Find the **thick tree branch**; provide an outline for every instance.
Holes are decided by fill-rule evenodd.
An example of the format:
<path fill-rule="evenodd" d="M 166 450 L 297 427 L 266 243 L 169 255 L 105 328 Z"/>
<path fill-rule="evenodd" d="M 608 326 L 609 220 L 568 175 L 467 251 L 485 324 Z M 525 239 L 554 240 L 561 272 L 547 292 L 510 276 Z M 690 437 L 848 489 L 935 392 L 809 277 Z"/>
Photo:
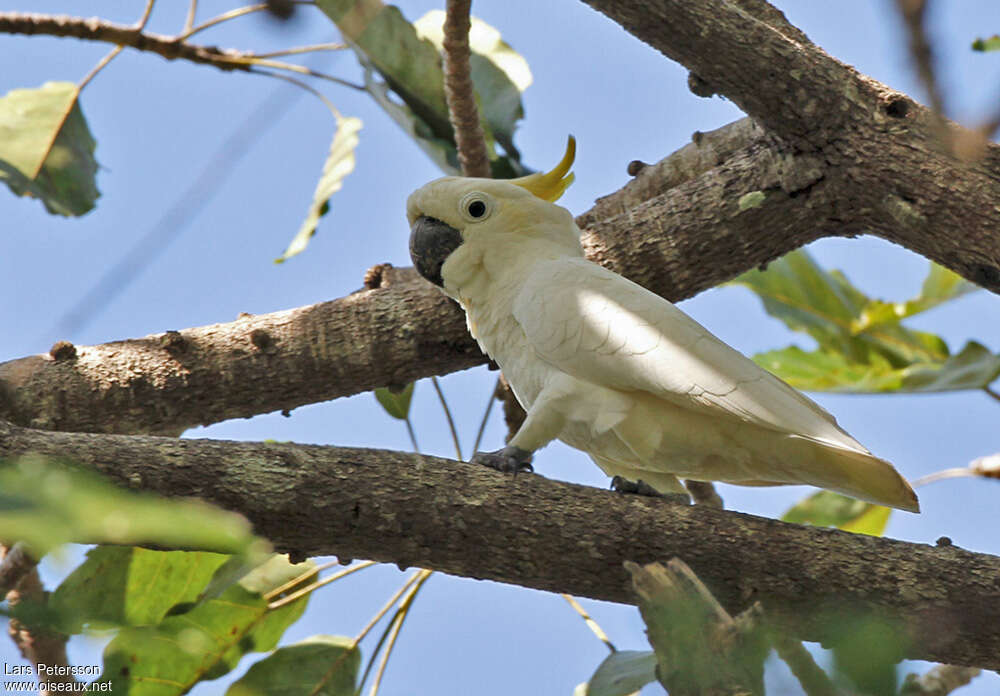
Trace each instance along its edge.
<path fill-rule="evenodd" d="M 336 301 L 220 324 L 89 347 L 57 344 L 48 355 L 37 355 L 0 364 L 0 417 L 24 426 L 72 431 L 175 434 L 196 425 L 281 410 L 470 367 L 487 361 L 468 334 L 460 308 L 410 270 L 378 266 L 369 275 L 366 289 Z M 584 240 L 592 257 L 673 300 L 682 299 L 825 234 L 841 233 L 840 226 L 810 227 L 819 198 L 806 205 L 777 189 L 763 208 L 740 212 L 736 204 L 719 206 L 719 196 L 735 198 L 748 191 L 781 187 L 778 164 L 759 139 L 717 166 L 666 191 L 638 210 L 596 225 Z M 601 201 L 595 210 L 612 211 L 640 195 L 630 187 Z M 793 228 L 787 238 L 768 235 L 772 230 Z M 692 264 L 701 257 L 708 265 Z"/>
<path fill-rule="evenodd" d="M 337 301 L 210 326 L 90 347 L 59 346 L 48 356 L 33 356 L 0 364 L 0 416 L 24 426 L 76 431 L 175 434 L 195 425 L 280 410 L 471 367 L 486 361 L 466 331 L 460 309 L 410 270 L 380 267 L 364 290 Z M 849 205 L 857 182 L 816 157 L 777 152 L 768 135 L 745 119 L 711 133 L 697 134 L 693 143 L 655 165 L 643 168 L 632 182 L 579 217 L 588 256 L 673 301 L 688 297 L 823 236 L 861 234 L 878 211 L 871 207 Z M 981 187 L 957 171 L 949 193 L 969 206 L 945 233 L 921 220 L 916 204 L 889 193 L 879 211 L 894 218 L 879 230 L 887 239 L 920 251 L 957 271 L 979 268 L 985 278 L 992 267 L 977 266 L 979 255 L 993 253 L 1000 259 L 1000 235 L 979 239 L 951 234 L 950 229 L 974 230 L 976 217 L 993 215 L 982 198 L 1000 195 L 999 182 L 988 179 Z M 766 192 L 764 204 L 741 212 L 738 199 L 752 190 Z M 923 170 L 916 168 L 905 180 L 914 189 Z M 869 162 L 880 158 L 878 149 L 868 148 Z M 885 188 L 886 181 L 868 181 L 871 188 Z M 863 159 L 851 163 L 852 170 L 864 170 Z M 890 152 L 885 157 L 913 157 Z"/>
<path fill-rule="evenodd" d="M 1000 292 L 1000 208 L 994 204 L 1000 194 L 1000 145 L 985 145 L 976 161 L 958 161 L 942 142 L 940 120 L 935 114 L 901 94 L 839 62 L 811 43 L 803 42 L 780 21 L 764 10 L 764 1 L 708 0 L 696 3 L 679 0 L 583 0 L 656 49 L 689 68 L 715 91 L 734 101 L 768 132 L 776 152 L 811 158 L 827 198 L 837 203 L 836 216 L 855 232 L 871 232 L 928 257 L 995 292 Z M 977 135 L 948 122 L 944 142 L 981 141 Z M 807 204 L 820 191 L 806 186 L 797 190 Z"/>
<path fill-rule="evenodd" d="M 409 269 L 381 268 L 369 278 L 373 289 L 363 290 L 336 301 L 260 316 L 245 315 L 233 322 L 88 347 L 59 343 L 48 353 L 0 364 L 0 417 L 23 425 L 48 429 L 100 432 L 178 434 L 188 427 L 295 407 L 368 390 L 375 386 L 402 385 L 416 379 L 463 369 L 486 361 L 466 331 L 464 319 L 458 307 Z"/>
<path fill-rule="evenodd" d="M 525 475 L 510 477 L 487 469 L 438 458 L 380 450 L 280 444 L 62 433 L 23 429 L 0 423 L 0 458 L 30 452 L 70 458 L 125 485 L 173 496 L 197 496 L 247 515 L 257 530 L 281 548 L 303 555 L 336 555 L 342 558 L 364 558 L 623 603 L 634 603 L 623 561 L 645 563 L 680 558 L 690 565 L 730 613 L 737 613 L 760 600 L 771 623 L 802 639 L 820 641 L 833 637 L 839 617 L 868 612 L 897 625 L 910 642 L 907 657 L 993 668 L 1000 667 L 1000 605 L 997 601 L 1000 558 L 949 547 L 935 547 L 790 524 L 754 516 L 627 495 Z"/>

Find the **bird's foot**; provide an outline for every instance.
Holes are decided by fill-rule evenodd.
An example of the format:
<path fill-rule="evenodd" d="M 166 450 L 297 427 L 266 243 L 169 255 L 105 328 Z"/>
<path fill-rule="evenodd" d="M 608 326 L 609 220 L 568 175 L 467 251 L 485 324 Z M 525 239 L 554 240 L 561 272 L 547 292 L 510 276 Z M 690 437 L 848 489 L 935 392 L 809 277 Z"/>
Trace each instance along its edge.
<path fill-rule="evenodd" d="M 678 493 L 671 493 L 665 494 L 658 491 L 641 479 L 634 482 L 617 475 L 612 478 L 610 488 L 616 492 L 626 494 L 630 494 L 651 497 L 662 498 L 668 501 L 689 505 L 691 500 L 686 494 Z"/>
<path fill-rule="evenodd" d="M 616 475 L 612 478 L 610 486 L 612 490 L 620 493 L 640 495 L 650 497 L 663 497 L 663 495 L 647 483 L 641 480 L 631 481 L 621 476 Z"/>
<path fill-rule="evenodd" d="M 471 463 L 482 465 L 503 472 L 516 474 L 524 472 L 533 473 L 532 461 L 532 453 L 517 447 L 509 445 L 501 449 L 493 452 L 476 452 L 471 459 Z"/>

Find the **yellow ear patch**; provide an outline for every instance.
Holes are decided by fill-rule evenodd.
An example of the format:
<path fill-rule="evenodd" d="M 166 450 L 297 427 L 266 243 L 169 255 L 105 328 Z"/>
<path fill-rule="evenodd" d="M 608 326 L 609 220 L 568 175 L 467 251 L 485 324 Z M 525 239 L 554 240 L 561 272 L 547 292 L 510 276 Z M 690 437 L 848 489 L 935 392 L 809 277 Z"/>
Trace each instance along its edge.
<path fill-rule="evenodd" d="M 539 172 L 526 176 L 509 180 L 509 182 L 522 187 L 541 199 L 551 202 L 557 201 L 575 179 L 574 174 L 569 171 L 575 159 L 576 144 L 574 136 L 569 135 L 565 153 L 562 159 L 553 169 L 546 173 Z"/>

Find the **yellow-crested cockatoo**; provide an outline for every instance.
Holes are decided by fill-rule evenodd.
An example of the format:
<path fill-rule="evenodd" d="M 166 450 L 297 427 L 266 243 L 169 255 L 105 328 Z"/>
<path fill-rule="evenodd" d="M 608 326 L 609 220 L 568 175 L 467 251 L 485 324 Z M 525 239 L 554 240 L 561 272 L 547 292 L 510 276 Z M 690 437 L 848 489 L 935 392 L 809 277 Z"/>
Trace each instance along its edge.
<path fill-rule="evenodd" d="M 530 468 L 531 454 L 556 438 L 588 454 L 606 474 L 644 482 L 662 493 L 685 492 L 677 478 L 748 485 L 808 484 L 887 506 L 918 512 L 918 500 L 908 484 L 889 463 L 876 457 L 843 430 L 827 411 L 723 342 L 668 301 L 621 276 L 584 258 L 579 231 L 570 212 L 554 203 L 571 182 L 575 143 L 571 137 L 565 157 L 552 171 L 510 180 L 446 177 L 431 182 L 414 192 L 407 201 L 411 255 L 418 272 L 462 305 L 469 330 L 480 346 L 500 367 L 528 417 L 506 446 L 495 452 L 475 454 L 473 460 L 509 472 Z"/>

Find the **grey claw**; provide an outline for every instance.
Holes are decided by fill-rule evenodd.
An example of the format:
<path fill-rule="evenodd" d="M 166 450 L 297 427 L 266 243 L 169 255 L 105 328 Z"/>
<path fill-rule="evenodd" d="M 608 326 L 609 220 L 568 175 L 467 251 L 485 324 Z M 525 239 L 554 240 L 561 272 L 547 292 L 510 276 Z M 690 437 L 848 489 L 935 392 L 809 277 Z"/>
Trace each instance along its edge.
<path fill-rule="evenodd" d="M 532 453 L 516 447 L 508 446 L 494 452 L 476 452 L 471 459 L 472 463 L 486 466 L 502 472 L 515 474 L 524 472 L 533 473 L 531 462 Z"/>
<path fill-rule="evenodd" d="M 619 493 L 661 498 L 674 502 L 686 505 L 690 505 L 690 500 L 688 496 L 684 494 L 665 494 L 661 493 L 642 480 L 638 480 L 634 482 L 619 476 L 614 476 L 611 481 L 611 489 Z"/>

